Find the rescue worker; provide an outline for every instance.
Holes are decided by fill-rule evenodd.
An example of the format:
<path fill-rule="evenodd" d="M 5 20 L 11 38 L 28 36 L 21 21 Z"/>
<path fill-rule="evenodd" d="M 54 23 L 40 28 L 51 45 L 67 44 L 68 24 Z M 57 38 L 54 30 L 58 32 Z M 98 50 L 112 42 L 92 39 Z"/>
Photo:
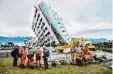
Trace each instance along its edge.
<path fill-rule="evenodd" d="M 44 46 L 43 49 L 43 55 L 44 67 L 46 69 L 48 69 L 48 60 L 50 53 L 48 49 Z"/>
<path fill-rule="evenodd" d="M 34 69 L 34 52 L 29 52 L 27 56 L 28 58 L 28 65 L 26 65 L 32 69 L 33 67 Z"/>
<path fill-rule="evenodd" d="M 12 58 L 13 56 L 13 66 L 17 66 L 17 62 L 19 57 L 19 47 L 17 46 L 16 45 L 14 49 L 11 53 Z"/>
<path fill-rule="evenodd" d="M 87 47 L 88 46 L 86 46 L 82 48 L 82 52 L 83 52 L 85 56 L 89 51 Z"/>
<path fill-rule="evenodd" d="M 67 55 L 70 51 L 70 49 L 67 43 L 64 45 L 63 53 L 65 53 Z"/>
<path fill-rule="evenodd" d="M 69 47 L 67 43 L 64 45 L 64 49 L 68 49 Z"/>
<path fill-rule="evenodd" d="M 22 46 L 21 47 L 19 52 L 20 56 L 20 66 L 21 68 L 25 68 L 25 63 L 26 55 L 25 46 L 24 45 Z"/>
<path fill-rule="evenodd" d="M 75 47 L 76 43 L 73 39 L 73 43 L 71 47 L 71 52 L 72 64 L 75 64 L 75 56 L 76 58 Z"/>
<path fill-rule="evenodd" d="M 77 64 L 81 65 L 83 61 L 81 60 L 83 59 L 81 53 L 79 52 L 77 53 L 76 54 L 76 64 Z"/>
<path fill-rule="evenodd" d="M 82 59 L 83 53 L 81 51 L 82 46 L 80 42 L 78 40 L 75 45 L 75 53 L 76 51 L 75 57 L 76 55 L 75 62 L 77 64 L 82 64 Z"/>
<path fill-rule="evenodd" d="M 83 60 L 85 64 L 89 62 L 91 59 L 92 61 L 92 56 L 89 51 L 87 47 L 83 47 L 82 51 L 83 55 Z"/>
<path fill-rule="evenodd" d="M 35 52 L 36 56 L 36 67 L 40 67 L 39 66 L 41 67 L 41 58 L 42 52 L 40 48 L 40 47 L 39 45 Z"/>

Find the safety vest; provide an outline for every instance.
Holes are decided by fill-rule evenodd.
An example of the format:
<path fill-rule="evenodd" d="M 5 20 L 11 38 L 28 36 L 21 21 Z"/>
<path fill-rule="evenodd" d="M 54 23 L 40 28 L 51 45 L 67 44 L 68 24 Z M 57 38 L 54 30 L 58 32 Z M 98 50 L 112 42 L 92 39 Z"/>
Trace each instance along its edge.
<path fill-rule="evenodd" d="M 69 48 L 69 46 L 67 45 L 65 45 L 64 48 L 65 49 Z"/>
<path fill-rule="evenodd" d="M 26 54 L 24 49 L 21 49 L 20 52 L 20 54 L 25 55 Z"/>

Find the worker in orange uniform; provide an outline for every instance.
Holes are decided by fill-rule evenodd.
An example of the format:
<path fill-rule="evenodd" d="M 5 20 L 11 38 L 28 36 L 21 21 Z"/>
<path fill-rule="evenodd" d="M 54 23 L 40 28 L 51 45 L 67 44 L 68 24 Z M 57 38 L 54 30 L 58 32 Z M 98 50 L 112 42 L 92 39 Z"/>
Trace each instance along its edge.
<path fill-rule="evenodd" d="M 70 49 L 67 43 L 66 43 L 63 48 L 64 48 L 63 50 L 63 54 L 64 53 L 67 55 L 70 51 Z"/>
<path fill-rule="evenodd" d="M 40 67 L 39 66 L 41 67 L 41 58 L 42 52 L 40 48 L 40 47 L 39 45 L 35 52 L 36 56 L 36 67 Z"/>
<path fill-rule="evenodd" d="M 92 60 L 92 56 L 89 51 L 87 47 L 84 47 L 82 50 L 82 51 L 84 55 L 83 57 L 84 63 L 88 63 L 88 61 Z"/>
<path fill-rule="evenodd" d="M 25 46 L 24 45 L 22 46 L 21 47 L 19 52 L 20 56 L 20 66 L 21 68 L 25 68 L 24 64 L 25 65 L 26 54 L 25 50 Z"/>
<path fill-rule="evenodd" d="M 34 52 L 29 52 L 27 56 L 28 58 L 28 68 L 29 66 L 32 70 L 34 67 Z"/>
<path fill-rule="evenodd" d="M 70 52 L 70 49 L 67 43 L 64 45 L 64 48 L 63 53 L 66 54 L 66 62 L 67 60 L 67 56 Z"/>
<path fill-rule="evenodd" d="M 76 63 L 75 58 L 76 60 L 76 52 L 75 54 L 76 50 L 75 47 L 76 43 L 73 39 L 73 43 L 71 47 L 71 54 L 72 64 L 75 64 Z"/>
<path fill-rule="evenodd" d="M 65 44 L 64 47 L 64 49 L 68 49 L 69 48 L 68 44 Z"/>
<path fill-rule="evenodd" d="M 83 55 L 81 48 L 82 50 L 82 46 L 83 47 L 79 41 L 77 41 L 75 45 L 75 52 L 76 50 L 75 60 L 76 64 L 82 64 L 82 57 L 84 54 Z"/>

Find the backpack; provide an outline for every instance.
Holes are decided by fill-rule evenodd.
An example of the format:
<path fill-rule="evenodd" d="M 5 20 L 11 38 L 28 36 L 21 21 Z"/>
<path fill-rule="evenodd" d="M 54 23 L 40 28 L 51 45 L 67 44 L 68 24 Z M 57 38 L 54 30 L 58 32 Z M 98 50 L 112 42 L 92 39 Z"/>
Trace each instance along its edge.
<path fill-rule="evenodd" d="M 19 56 L 19 49 L 16 48 L 11 51 L 11 56 L 14 57 Z"/>
<path fill-rule="evenodd" d="M 56 66 L 56 62 L 54 61 L 52 61 L 52 66 Z"/>
<path fill-rule="evenodd" d="M 67 64 L 66 60 L 60 60 L 60 64 L 62 65 L 66 65 Z"/>
<path fill-rule="evenodd" d="M 11 52 L 11 56 L 14 57 L 15 55 L 15 51 L 13 49 Z"/>

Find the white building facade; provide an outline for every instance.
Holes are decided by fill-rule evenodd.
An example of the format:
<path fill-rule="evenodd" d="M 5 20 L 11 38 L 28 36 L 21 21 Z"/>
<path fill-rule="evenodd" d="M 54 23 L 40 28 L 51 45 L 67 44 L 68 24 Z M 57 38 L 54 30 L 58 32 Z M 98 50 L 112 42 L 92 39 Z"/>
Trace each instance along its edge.
<path fill-rule="evenodd" d="M 45 2 L 42 1 L 40 2 L 34 6 L 35 11 L 34 14 L 32 29 L 36 36 L 35 42 L 35 46 L 41 45 L 39 46 L 47 45 L 45 46 L 53 45 L 57 43 L 61 43 L 61 44 L 65 43 L 69 41 L 69 37 L 67 33 L 67 31 L 64 26 L 62 22 L 57 13 L 50 8 Z"/>

